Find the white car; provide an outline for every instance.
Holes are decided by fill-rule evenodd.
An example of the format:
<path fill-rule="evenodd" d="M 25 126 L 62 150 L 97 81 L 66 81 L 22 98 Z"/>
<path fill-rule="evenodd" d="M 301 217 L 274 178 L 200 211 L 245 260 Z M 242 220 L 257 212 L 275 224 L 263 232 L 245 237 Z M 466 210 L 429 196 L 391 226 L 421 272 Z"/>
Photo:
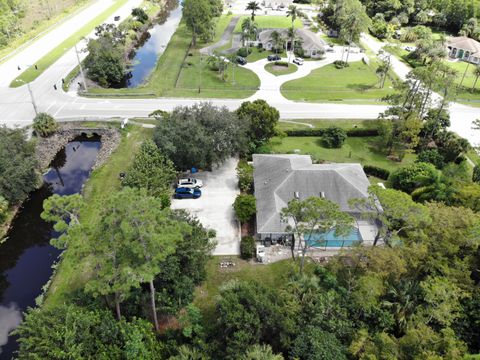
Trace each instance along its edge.
<path fill-rule="evenodd" d="M 303 65 L 304 61 L 304 59 L 298 57 L 294 59 L 293 62 L 295 64 L 299 65 Z"/>
<path fill-rule="evenodd" d="M 197 189 L 202 187 L 203 186 L 203 182 L 201 180 L 194 178 L 182 178 L 184 179 L 179 179 L 177 183 L 177 188 L 193 188 L 191 189 L 197 188 Z"/>

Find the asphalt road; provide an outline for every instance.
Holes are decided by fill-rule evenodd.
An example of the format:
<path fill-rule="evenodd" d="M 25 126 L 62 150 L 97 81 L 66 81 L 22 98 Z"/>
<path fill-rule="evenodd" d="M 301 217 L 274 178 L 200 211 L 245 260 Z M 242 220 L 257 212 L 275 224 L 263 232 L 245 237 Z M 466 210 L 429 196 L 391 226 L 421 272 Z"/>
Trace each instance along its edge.
<path fill-rule="evenodd" d="M 154 110 L 160 109 L 168 111 L 179 105 L 191 105 L 199 101 L 209 101 L 216 105 L 224 106 L 232 110 L 238 107 L 244 100 L 167 98 L 149 99 L 103 99 L 78 97 L 75 93 L 64 93 L 61 89 L 61 80 L 78 64 L 74 50 L 70 49 L 67 53 L 35 80 L 31 85 L 32 92 L 39 111 L 50 113 L 60 120 L 99 119 L 114 117 L 128 118 L 133 117 L 144 117 Z M 286 99 L 280 94 L 279 87 L 284 80 L 290 79 L 289 74 L 282 80 L 274 79 L 267 73 L 259 71 L 259 75 L 262 82 L 260 90 L 249 99 L 263 98 L 278 109 L 283 119 L 374 119 L 387 108 L 381 105 L 322 104 L 294 102 Z M 24 126 L 30 124 L 35 115 L 27 87 L 25 86 L 13 89 L 6 87 L 18 74 L 15 66 L 13 74 L 11 64 L 20 61 L 25 55 L 33 52 L 32 59 L 42 57 L 48 49 L 45 38 L 42 38 L 30 46 L 24 49 L 0 66 L 0 123 L 10 126 Z M 472 130 L 472 122 L 480 116 L 480 109 L 453 103 L 450 107 L 453 131 L 466 138 L 473 144 L 480 145 L 480 132 Z M 116 13 L 124 18 L 129 14 L 132 8 L 138 6 L 141 0 L 131 0 Z M 99 11 L 95 7 L 87 15 L 83 12 L 68 21 L 73 28 L 76 23 L 78 29 L 81 25 L 81 20 Z M 402 78 L 405 74 L 404 64 L 399 62 L 393 66 Z M 55 30 L 57 43 L 71 35 Z M 367 45 L 378 51 L 379 45 L 370 41 Z M 86 43 L 82 42 L 78 48 L 84 48 Z M 58 90 L 53 90 L 56 83 Z M 91 6 L 99 6 L 95 3 Z"/>

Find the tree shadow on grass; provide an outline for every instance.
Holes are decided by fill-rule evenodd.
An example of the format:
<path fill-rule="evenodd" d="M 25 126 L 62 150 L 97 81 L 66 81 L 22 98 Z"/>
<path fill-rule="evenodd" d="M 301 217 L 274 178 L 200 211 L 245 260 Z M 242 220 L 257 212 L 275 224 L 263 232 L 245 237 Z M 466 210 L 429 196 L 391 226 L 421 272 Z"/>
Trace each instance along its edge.
<path fill-rule="evenodd" d="M 376 85 L 374 84 L 348 84 L 347 87 L 348 88 L 355 91 L 359 92 L 363 92 L 362 93 L 375 88 Z"/>

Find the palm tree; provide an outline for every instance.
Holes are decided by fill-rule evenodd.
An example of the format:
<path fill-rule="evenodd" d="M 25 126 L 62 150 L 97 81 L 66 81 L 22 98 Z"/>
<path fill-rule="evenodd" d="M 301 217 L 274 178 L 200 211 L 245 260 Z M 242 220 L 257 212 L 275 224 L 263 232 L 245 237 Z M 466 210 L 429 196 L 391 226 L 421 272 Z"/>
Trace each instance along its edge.
<path fill-rule="evenodd" d="M 346 61 L 347 63 L 349 58 L 350 48 L 353 41 L 358 41 L 359 37 L 362 32 L 366 32 L 369 28 L 371 24 L 371 18 L 367 15 L 365 6 L 361 4 L 358 0 L 354 0 L 347 6 L 343 10 L 343 14 L 340 18 L 340 35 L 343 40 L 348 43 L 348 49 Z M 343 52 L 342 57 L 343 59 Z"/>
<path fill-rule="evenodd" d="M 247 18 L 245 19 L 244 19 L 241 26 L 242 26 L 242 36 L 243 46 L 245 46 L 245 39 L 254 40 L 255 38 L 258 30 L 257 25 L 252 19 L 248 18 Z"/>
<path fill-rule="evenodd" d="M 271 38 L 274 49 L 276 54 L 277 54 L 278 48 L 282 46 L 283 42 L 283 38 L 279 32 L 275 30 L 271 33 Z"/>
<path fill-rule="evenodd" d="M 473 74 L 475 77 L 475 79 L 472 89 L 473 92 L 475 88 L 478 80 L 480 76 L 480 65 L 477 65 L 473 70 Z"/>
<path fill-rule="evenodd" d="M 261 9 L 258 2 L 256 1 L 250 1 L 247 5 L 246 9 L 247 11 L 251 11 L 251 20 L 254 21 L 255 19 L 255 12 Z"/>
<path fill-rule="evenodd" d="M 232 71 L 232 84 L 235 85 L 235 69 L 237 65 L 237 57 L 236 53 L 232 53 L 227 56 L 227 58 L 231 65 Z"/>
<path fill-rule="evenodd" d="M 290 61 L 291 54 L 294 50 L 294 38 L 295 34 L 294 27 L 294 23 L 297 18 L 298 17 L 302 15 L 302 13 L 297 8 L 295 5 L 290 5 L 287 11 L 287 17 L 291 17 L 291 28 L 289 32 L 289 35 L 291 43 L 291 47 L 290 51 L 289 60 Z"/>

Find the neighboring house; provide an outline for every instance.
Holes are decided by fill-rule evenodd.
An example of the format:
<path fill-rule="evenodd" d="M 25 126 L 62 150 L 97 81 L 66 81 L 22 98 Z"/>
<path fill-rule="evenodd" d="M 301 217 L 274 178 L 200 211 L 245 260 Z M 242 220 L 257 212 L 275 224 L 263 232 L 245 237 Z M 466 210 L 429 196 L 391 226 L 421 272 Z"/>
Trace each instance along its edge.
<path fill-rule="evenodd" d="M 264 0 L 262 3 L 263 6 L 269 8 L 275 9 L 279 7 L 283 8 L 288 6 L 293 5 L 293 0 Z"/>
<path fill-rule="evenodd" d="M 362 219 L 360 214 L 350 207 L 349 203 L 350 199 L 367 198 L 370 184 L 360 164 L 313 164 L 310 155 L 253 155 L 254 175 L 254 184 L 257 210 L 256 219 L 256 226 L 258 238 L 262 243 L 288 243 L 292 236 L 292 232 L 287 231 L 288 223 L 281 220 L 281 211 L 294 198 L 301 200 L 314 196 L 323 197 L 339 205 L 342 211 L 346 212 L 355 217 L 356 221 L 356 228 L 347 237 L 336 238 L 332 232 L 328 234 L 326 243 L 319 248 L 335 248 L 352 245 L 359 242 L 366 244 L 373 244 L 378 228 L 373 221 Z"/>
<path fill-rule="evenodd" d="M 319 58 L 323 56 L 325 52 L 325 42 L 314 33 L 312 31 L 305 29 L 295 29 L 295 41 L 302 47 L 305 57 Z M 274 43 L 272 39 L 272 32 L 277 31 L 284 40 L 284 47 L 291 50 L 291 40 L 288 34 L 288 29 L 266 29 L 259 31 L 258 36 L 256 41 L 249 43 L 256 45 L 260 44 L 263 49 L 270 51 L 274 49 Z"/>
<path fill-rule="evenodd" d="M 447 44 L 448 51 L 450 59 L 458 59 L 472 63 L 476 64 L 480 64 L 480 42 L 470 38 L 463 36 L 448 39 Z"/>

